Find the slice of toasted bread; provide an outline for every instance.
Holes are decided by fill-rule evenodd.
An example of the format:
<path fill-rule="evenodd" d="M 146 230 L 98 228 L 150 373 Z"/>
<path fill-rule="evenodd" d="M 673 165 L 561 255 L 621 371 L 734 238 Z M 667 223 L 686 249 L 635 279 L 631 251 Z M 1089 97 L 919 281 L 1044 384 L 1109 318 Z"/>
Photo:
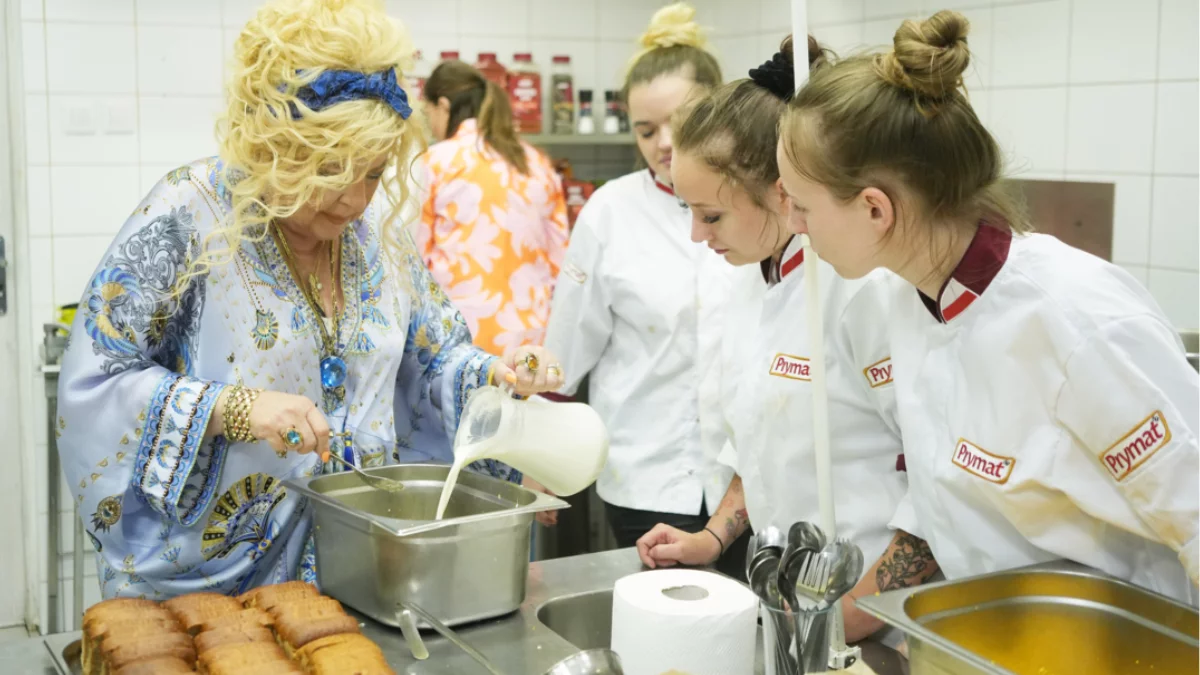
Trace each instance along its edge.
<path fill-rule="evenodd" d="M 330 636 L 352 633 L 358 633 L 359 629 L 356 619 L 344 614 L 311 619 L 298 620 L 292 621 L 282 620 L 276 624 L 276 632 L 285 651 L 290 657 L 298 649 L 315 640 Z"/>
<path fill-rule="evenodd" d="M 259 642 L 274 642 L 275 638 L 270 630 L 261 626 L 252 625 L 245 627 L 234 626 L 211 631 L 205 631 L 195 637 L 196 652 L 201 655 L 213 648 L 228 644 Z"/>
<path fill-rule="evenodd" d="M 176 657 L 160 657 L 151 659 L 134 662 L 112 671 L 112 675 L 180 675 L 191 674 L 195 672 L 191 664 L 184 660 Z"/>
<path fill-rule="evenodd" d="M 230 627 L 239 626 L 243 627 L 254 626 L 271 627 L 274 623 L 273 617 L 263 609 L 255 607 L 244 609 L 234 614 L 224 615 L 206 620 L 199 625 L 199 633 Z"/>
<path fill-rule="evenodd" d="M 291 594 L 292 597 L 313 596 L 319 595 L 317 589 L 310 584 L 300 581 L 290 581 L 285 583 L 263 586 L 252 589 L 237 598 L 247 607 L 262 606 L 264 600 L 268 600 L 268 604 L 274 604 L 270 602 L 277 596 Z"/>

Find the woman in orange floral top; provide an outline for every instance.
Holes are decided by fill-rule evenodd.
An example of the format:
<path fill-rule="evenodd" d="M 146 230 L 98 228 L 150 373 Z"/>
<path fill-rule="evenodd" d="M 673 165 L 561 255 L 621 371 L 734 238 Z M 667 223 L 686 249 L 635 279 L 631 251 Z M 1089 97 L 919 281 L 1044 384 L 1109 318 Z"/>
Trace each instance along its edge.
<path fill-rule="evenodd" d="M 477 346 L 498 355 L 518 345 L 542 344 L 553 287 L 565 250 L 568 233 L 566 209 L 560 181 L 547 157 L 517 138 L 505 92 L 462 61 L 447 61 L 438 66 L 429 78 L 421 95 L 435 137 L 441 140 L 424 155 L 425 190 L 416 243 L 432 273 L 465 318 Z"/>

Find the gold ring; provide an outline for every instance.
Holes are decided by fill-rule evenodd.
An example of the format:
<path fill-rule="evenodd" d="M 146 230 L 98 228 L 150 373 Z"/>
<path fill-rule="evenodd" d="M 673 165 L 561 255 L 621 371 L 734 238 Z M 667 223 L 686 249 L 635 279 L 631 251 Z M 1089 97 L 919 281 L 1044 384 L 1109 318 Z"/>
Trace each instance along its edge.
<path fill-rule="evenodd" d="M 279 433 L 287 450 L 294 450 L 299 448 L 303 443 L 303 434 L 297 430 L 295 425 Z"/>
<path fill-rule="evenodd" d="M 532 374 L 536 374 L 540 362 L 538 357 L 534 353 L 530 352 L 524 357 L 523 362 L 528 371 Z"/>

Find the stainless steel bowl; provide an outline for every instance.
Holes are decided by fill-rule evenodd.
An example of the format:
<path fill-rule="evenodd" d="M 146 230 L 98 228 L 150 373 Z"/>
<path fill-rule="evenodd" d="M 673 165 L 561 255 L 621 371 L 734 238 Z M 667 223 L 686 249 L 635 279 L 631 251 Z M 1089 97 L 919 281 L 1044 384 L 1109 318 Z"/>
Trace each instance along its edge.
<path fill-rule="evenodd" d="M 1200 668 L 1200 644 L 1196 609 L 1073 563 L 1055 562 L 971 578 L 900 590 L 858 599 L 858 607 L 907 633 L 911 675 L 1043 675 L 1047 673 L 1086 673 L 1090 675 L 1126 675 L 1130 673 L 1196 673 Z"/>
<path fill-rule="evenodd" d="M 318 578 L 322 591 L 384 624 L 397 626 L 400 603 L 406 601 L 419 605 L 451 626 L 505 615 L 518 609 L 525 597 L 532 521 L 537 512 L 567 508 L 565 501 L 517 485 L 475 473 L 463 472 L 450 500 L 445 520 L 434 521 L 437 503 L 450 467 L 442 465 L 398 465 L 366 470 L 370 473 L 403 482 L 405 489 L 394 493 L 370 488 L 349 472 L 286 481 L 288 488 L 306 497 L 313 507 Z"/>
<path fill-rule="evenodd" d="M 619 657 L 614 651 L 607 649 L 591 649 L 593 650 L 582 651 L 563 660 L 544 673 L 544 675 L 623 675 L 623 671 Z"/>

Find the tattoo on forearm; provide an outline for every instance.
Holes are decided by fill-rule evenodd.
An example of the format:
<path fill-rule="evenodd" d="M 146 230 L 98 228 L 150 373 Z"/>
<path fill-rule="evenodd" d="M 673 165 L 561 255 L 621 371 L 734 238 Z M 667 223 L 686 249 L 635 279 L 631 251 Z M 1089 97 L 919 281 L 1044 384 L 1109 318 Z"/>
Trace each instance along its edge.
<path fill-rule="evenodd" d="M 726 545 L 731 544 L 739 535 L 748 522 L 748 515 L 747 510 L 743 508 L 736 511 L 733 516 L 726 519 L 725 530 L 727 537 Z"/>
<path fill-rule="evenodd" d="M 876 573 L 876 580 L 879 591 L 888 591 L 918 585 L 937 570 L 937 563 L 927 543 L 922 539 L 906 532 L 899 532 L 893 542 L 890 554 L 881 561 Z"/>

